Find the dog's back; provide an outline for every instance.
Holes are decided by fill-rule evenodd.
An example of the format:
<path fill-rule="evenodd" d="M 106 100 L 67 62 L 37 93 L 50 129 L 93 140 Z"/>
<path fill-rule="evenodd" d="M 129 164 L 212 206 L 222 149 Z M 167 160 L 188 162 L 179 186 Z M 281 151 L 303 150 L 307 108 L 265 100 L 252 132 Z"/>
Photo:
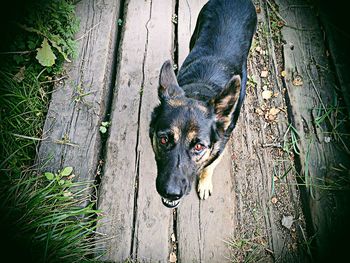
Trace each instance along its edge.
<path fill-rule="evenodd" d="M 242 89 L 245 89 L 246 77 L 246 62 L 253 35 L 255 31 L 257 19 L 254 5 L 248 0 L 210 0 L 202 9 L 198 18 L 196 28 L 191 39 L 190 47 L 191 51 L 181 67 L 178 76 L 178 83 L 184 90 L 187 96 L 202 99 L 207 99 L 219 92 L 230 79 L 234 75 L 240 75 L 242 79 Z M 207 85 L 200 91 L 201 86 L 195 83 Z"/>

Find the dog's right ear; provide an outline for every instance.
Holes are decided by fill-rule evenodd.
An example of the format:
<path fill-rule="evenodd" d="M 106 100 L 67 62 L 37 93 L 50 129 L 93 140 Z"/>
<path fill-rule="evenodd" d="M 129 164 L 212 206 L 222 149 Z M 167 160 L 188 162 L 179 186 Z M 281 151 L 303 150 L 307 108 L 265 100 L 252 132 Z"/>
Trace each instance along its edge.
<path fill-rule="evenodd" d="M 159 82 L 158 95 L 160 100 L 162 101 L 167 100 L 174 97 L 182 96 L 184 95 L 184 91 L 179 87 L 173 68 L 171 63 L 168 59 L 163 65 L 160 71 Z"/>
<path fill-rule="evenodd" d="M 218 125 L 226 132 L 232 121 L 232 115 L 238 105 L 238 100 L 240 95 L 241 87 L 241 77 L 238 75 L 234 75 L 228 82 L 220 93 L 213 97 L 208 104 L 213 105 Z"/>

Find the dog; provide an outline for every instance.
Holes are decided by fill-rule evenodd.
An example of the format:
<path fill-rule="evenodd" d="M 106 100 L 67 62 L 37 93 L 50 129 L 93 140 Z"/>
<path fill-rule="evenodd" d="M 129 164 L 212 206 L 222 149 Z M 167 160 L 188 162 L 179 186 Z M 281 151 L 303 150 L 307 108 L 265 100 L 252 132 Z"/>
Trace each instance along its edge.
<path fill-rule="evenodd" d="M 189 193 L 196 177 L 198 181 L 197 191 L 200 199 L 207 199 L 213 192 L 212 175 L 215 168 L 236 124 L 245 95 L 247 76 L 247 58 L 254 34 L 256 30 L 257 18 L 255 8 L 250 0 L 211 0 L 204 5 L 199 14 L 194 32 L 190 41 L 190 52 L 183 63 L 176 78 L 171 62 L 167 60 L 160 69 L 158 95 L 160 103 L 153 111 L 150 124 L 149 133 L 157 165 L 156 188 L 164 205 L 169 208 L 174 208 L 178 206 L 181 198 Z"/>

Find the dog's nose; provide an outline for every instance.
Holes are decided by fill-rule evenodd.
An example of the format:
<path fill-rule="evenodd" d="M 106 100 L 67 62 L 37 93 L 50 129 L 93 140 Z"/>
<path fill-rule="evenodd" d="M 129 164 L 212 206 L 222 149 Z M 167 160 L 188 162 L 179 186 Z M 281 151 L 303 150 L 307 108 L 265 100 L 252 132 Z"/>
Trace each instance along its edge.
<path fill-rule="evenodd" d="M 156 183 L 158 193 L 163 197 L 170 200 L 178 200 L 186 193 L 188 186 L 188 182 L 185 178 L 181 180 L 171 180 L 167 182 L 162 182 L 162 180 L 157 180 L 157 185 Z"/>
<path fill-rule="evenodd" d="M 164 189 L 164 193 L 160 195 L 162 195 L 165 199 L 166 198 L 170 200 L 176 200 L 180 199 L 183 195 L 181 188 L 177 187 L 176 187 L 169 186 Z"/>

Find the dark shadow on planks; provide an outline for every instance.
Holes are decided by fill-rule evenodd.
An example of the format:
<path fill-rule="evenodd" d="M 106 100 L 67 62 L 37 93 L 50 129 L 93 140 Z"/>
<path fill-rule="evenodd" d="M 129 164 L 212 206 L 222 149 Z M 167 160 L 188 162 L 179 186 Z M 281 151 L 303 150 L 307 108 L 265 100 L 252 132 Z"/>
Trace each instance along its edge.
<path fill-rule="evenodd" d="M 349 200 L 350 178 L 349 172 L 350 156 L 348 137 L 349 133 L 349 82 L 348 75 L 349 63 L 345 58 L 349 51 L 345 46 L 349 39 L 348 28 L 343 31 L 344 25 L 339 24 L 342 18 L 334 20 L 334 16 L 342 13 L 335 14 L 334 10 L 340 11 L 341 6 L 337 4 L 337 7 L 330 3 L 321 2 L 319 10 L 305 1 L 278 1 L 280 13 L 285 19 L 289 27 L 284 27 L 282 31 L 285 40 L 284 53 L 287 75 L 285 86 L 288 91 L 290 118 L 299 133 L 300 141 L 299 147 L 300 155 L 295 159 L 301 175 L 301 183 L 306 184 L 302 189 L 304 210 L 308 218 L 309 237 L 314 247 L 315 261 L 322 262 L 344 259 L 347 254 L 347 249 L 340 240 L 345 240 L 349 233 L 350 227 L 348 218 L 350 210 L 348 204 Z M 300 75 L 304 84 L 300 88 L 292 84 L 296 75 Z"/>

